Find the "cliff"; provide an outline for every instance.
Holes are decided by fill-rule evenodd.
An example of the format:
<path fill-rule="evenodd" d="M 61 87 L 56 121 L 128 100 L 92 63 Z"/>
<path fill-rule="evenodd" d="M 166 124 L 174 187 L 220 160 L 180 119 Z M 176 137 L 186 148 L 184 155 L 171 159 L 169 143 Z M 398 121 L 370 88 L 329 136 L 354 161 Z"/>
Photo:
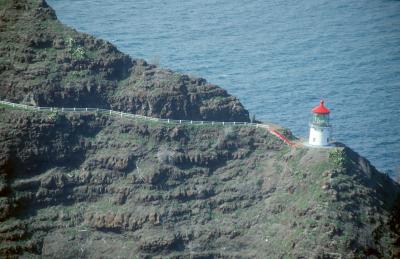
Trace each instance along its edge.
<path fill-rule="evenodd" d="M 1 0 L 0 5 L 1 9 L 0 20 L 0 98 L 23 103 L 44 106 L 65 106 L 113 108 L 129 112 L 164 118 L 185 119 L 239 121 L 249 121 L 248 113 L 237 99 L 221 88 L 207 83 L 205 79 L 192 77 L 161 69 L 142 60 L 133 59 L 119 51 L 109 43 L 75 31 L 61 24 L 57 19 L 55 13 L 44 1 L 34 0 Z"/>
<path fill-rule="evenodd" d="M 379 172 L 366 160 L 347 147 L 340 145 L 331 149 L 290 148 L 265 130 L 240 126 L 230 127 L 199 125 L 169 125 L 143 121 L 114 118 L 95 113 L 79 114 L 28 111 L 0 106 L 0 255 L 7 258 L 21 257 L 30 258 L 248 258 L 388 258 L 400 256 L 400 186 L 387 176 Z M 31 0 L 3 1 L 0 27 L 1 45 L 0 96 L 9 100 L 50 106 L 115 107 L 121 110 L 162 117 L 198 119 L 248 120 L 247 112 L 239 102 L 219 87 L 208 84 L 203 80 L 160 69 L 141 60 L 135 60 L 121 53 L 111 44 L 74 31 L 59 23 L 53 11 L 44 2 Z"/>

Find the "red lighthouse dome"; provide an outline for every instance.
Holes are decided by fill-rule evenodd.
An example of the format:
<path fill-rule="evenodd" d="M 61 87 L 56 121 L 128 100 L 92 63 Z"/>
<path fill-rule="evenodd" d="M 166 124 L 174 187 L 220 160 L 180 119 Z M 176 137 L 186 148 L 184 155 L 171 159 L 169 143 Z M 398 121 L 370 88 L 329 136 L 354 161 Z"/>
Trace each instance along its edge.
<path fill-rule="evenodd" d="M 324 102 L 325 101 L 321 100 L 319 105 L 313 108 L 312 111 L 313 113 L 322 114 L 329 114 L 330 112 L 330 110 L 326 107 L 324 106 Z"/>

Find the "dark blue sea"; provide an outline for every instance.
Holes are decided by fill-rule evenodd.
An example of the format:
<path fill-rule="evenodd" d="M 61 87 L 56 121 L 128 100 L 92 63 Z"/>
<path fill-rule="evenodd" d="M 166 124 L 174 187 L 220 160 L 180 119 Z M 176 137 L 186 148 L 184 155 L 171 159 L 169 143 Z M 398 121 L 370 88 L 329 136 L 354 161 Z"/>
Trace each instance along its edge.
<path fill-rule="evenodd" d="M 303 0 L 297 1 L 265 0 L 134 0 L 48 0 L 49 4 L 54 8 L 62 22 L 79 30 L 110 41 L 122 51 L 136 58 L 143 58 L 153 63 L 185 73 L 203 77 L 210 82 L 221 86 L 240 99 L 247 109 L 259 119 L 280 124 L 291 129 L 298 136 L 307 137 L 310 109 L 323 99 L 332 112 L 331 116 L 334 127 L 334 138 L 346 144 L 367 158 L 379 169 L 393 174 L 400 164 L 400 1 L 376 0 Z"/>

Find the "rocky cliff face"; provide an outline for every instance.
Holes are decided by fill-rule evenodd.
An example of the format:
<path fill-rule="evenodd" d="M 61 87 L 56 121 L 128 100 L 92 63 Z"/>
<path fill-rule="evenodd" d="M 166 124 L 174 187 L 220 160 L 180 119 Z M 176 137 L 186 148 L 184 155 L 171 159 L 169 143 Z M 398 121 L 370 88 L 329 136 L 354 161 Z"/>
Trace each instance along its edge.
<path fill-rule="evenodd" d="M 361 257 L 369 256 L 386 257 L 398 255 L 399 215 L 394 206 L 400 187 L 389 178 L 378 172 L 365 160 L 347 148 L 340 148 L 320 150 L 302 148 L 290 149 L 273 136 L 261 129 L 187 126 L 168 126 L 90 114 L 85 115 L 38 113 L 2 108 L 0 114 L 0 137 L 1 203 L 0 254 L 11 257 L 17 255 L 52 258 L 63 254 L 62 258 L 169 257 L 193 257 L 197 258 L 220 257 L 261 258 L 268 254 L 271 258 L 290 257 L 320 258 Z"/>
<path fill-rule="evenodd" d="M 113 108 L 140 114 L 164 118 L 235 121 L 249 121 L 248 113 L 237 99 L 219 87 L 208 83 L 205 79 L 186 76 L 148 64 L 143 60 L 136 60 L 120 52 L 111 44 L 88 35 L 77 32 L 61 24 L 57 19 L 55 13 L 44 1 L 34 0 L 2 0 L 0 4 L 0 98 L 42 106 L 96 107 Z"/>
<path fill-rule="evenodd" d="M 388 258 L 400 256 L 399 185 L 376 169 L 366 160 L 345 146 L 332 149 L 289 148 L 274 136 L 261 129 L 240 127 L 180 126 L 144 121 L 112 118 L 99 114 L 64 114 L 26 111 L 0 106 L 0 256 L 10 258 L 248 258 Z M 108 43 L 76 32 L 61 25 L 45 2 L 21 0 L 0 1 L 2 10 L 0 14 L 0 93 L 3 98 L 42 105 L 89 106 L 115 107 L 122 110 L 163 117 L 200 119 L 248 120 L 247 113 L 238 101 L 221 88 L 208 84 L 203 80 L 160 69 L 141 60 L 134 60 L 121 53 Z"/>

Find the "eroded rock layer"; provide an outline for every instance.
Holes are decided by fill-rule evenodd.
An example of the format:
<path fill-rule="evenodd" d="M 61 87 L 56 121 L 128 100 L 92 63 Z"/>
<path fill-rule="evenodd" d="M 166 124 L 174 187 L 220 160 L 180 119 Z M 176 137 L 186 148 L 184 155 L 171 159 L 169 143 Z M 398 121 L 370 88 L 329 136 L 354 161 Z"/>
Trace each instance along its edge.
<path fill-rule="evenodd" d="M 25 111 L 0 105 L 0 256 L 7 258 L 367 258 L 388 258 L 400 256 L 399 185 L 387 176 L 379 172 L 366 160 L 345 146 L 329 149 L 290 148 L 265 130 L 240 126 L 228 127 L 204 125 L 182 126 L 122 118 L 113 118 L 94 113 L 77 114 Z M 54 12 L 43 0 L 0 0 L 0 97 L 13 101 L 44 106 L 95 107 L 110 108 L 158 117 L 199 120 L 248 121 L 248 113 L 238 100 L 219 87 L 206 83 L 204 79 L 183 75 L 148 64 L 144 61 L 130 58 L 105 41 L 75 31 L 58 22 Z"/>
<path fill-rule="evenodd" d="M 43 106 L 70 107 L 88 107 L 111 108 L 156 117 L 182 119 L 238 121 L 249 121 L 248 113 L 237 99 L 218 86 L 207 83 L 205 79 L 184 75 L 149 64 L 143 60 L 134 59 L 120 52 L 110 43 L 76 31 L 61 24 L 57 19 L 55 13 L 44 1 L 34 0 L 2 0 L 0 4 L 0 98 L 18 102 Z"/>
<path fill-rule="evenodd" d="M 345 254 L 354 257 L 367 255 L 392 256 L 398 252 L 398 210 L 393 209 L 400 188 L 389 177 L 376 171 L 367 161 L 345 147 L 324 150 L 300 148 L 291 149 L 265 130 L 245 127 L 175 126 L 117 119 L 95 114 L 58 114 L 29 112 L 2 108 L 0 114 L 0 160 L 1 180 L 0 189 L 1 245 L 0 254 L 56 257 L 62 252 L 64 258 L 83 257 L 130 258 L 134 255 L 138 257 L 260 257 L 271 255 L 273 259 L 285 256 L 323 257 L 335 258 Z"/>

